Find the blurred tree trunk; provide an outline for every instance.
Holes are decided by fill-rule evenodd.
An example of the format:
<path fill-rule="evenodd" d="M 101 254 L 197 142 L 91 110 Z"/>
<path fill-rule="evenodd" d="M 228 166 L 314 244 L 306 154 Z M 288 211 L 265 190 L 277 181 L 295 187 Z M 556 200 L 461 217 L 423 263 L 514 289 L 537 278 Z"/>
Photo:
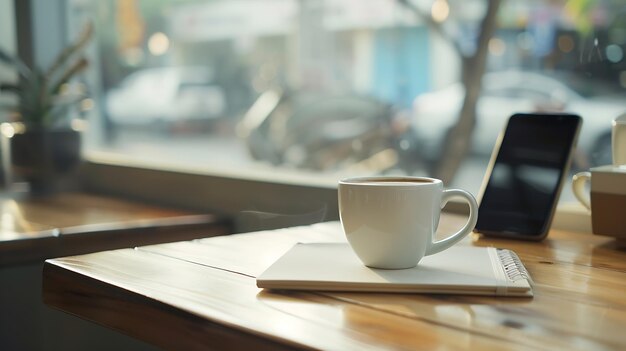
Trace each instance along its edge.
<path fill-rule="evenodd" d="M 476 122 L 476 108 L 481 89 L 482 78 L 485 72 L 488 52 L 488 44 L 495 31 L 497 13 L 501 0 L 489 0 L 487 9 L 481 23 L 479 35 L 474 54 L 470 56 L 462 56 L 462 75 L 461 80 L 465 90 L 465 98 L 456 124 L 447 133 L 440 157 L 433 175 L 443 180 L 445 184 L 450 184 L 464 159 L 470 151 L 472 136 Z"/>
<path fill-rule="evenodd" d="M 456 40 L 447 34 L 441 24 L 434 21 L 431 16 L 418 8 L 408 0 L 397 0 L 402 4 L 412 9 L 432 29 L 440 35 L 452 45 L 460 57 L 462 62 L 461 73 L 461 81 L 465 90 L 465 97 L 456 123 L 448 131 L 444 140 L 438 161 L 433 171 L 433 176 L 443 180 L 445 184 L 450 184 L 464 159 L 470 151 L 472 136 L 476 122 L 476 108 L 481 89 L 481 83 L 486 67 L 489 42 L 496 30 L 496 19 L 501 0 L 488 0 L 486 10 L 480 24 L 478 37 L 475 51 L 469 54 L 465 54 Z"/>

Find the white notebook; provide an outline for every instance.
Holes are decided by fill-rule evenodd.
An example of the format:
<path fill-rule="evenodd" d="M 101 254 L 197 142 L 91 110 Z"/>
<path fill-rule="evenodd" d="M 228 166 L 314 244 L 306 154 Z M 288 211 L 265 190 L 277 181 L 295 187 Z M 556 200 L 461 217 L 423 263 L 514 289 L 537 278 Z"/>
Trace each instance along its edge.
<path fill-rule="evenodd" d="M 396 270 L 374 269 L 364 266 L 347 243 L 318 243 L 306 244 L 298 243 L 257 278 L 257 286 L 261 288 L 277 289 L 336 291 L 384 292 L 424 293 L 512 296 L 532 296 L 531 280 L 527 271 L 515 253 L 509 250 L 492 248 L 464 246 L 458 245 L 437 254 L 424 257 L 415 268 Z"/>

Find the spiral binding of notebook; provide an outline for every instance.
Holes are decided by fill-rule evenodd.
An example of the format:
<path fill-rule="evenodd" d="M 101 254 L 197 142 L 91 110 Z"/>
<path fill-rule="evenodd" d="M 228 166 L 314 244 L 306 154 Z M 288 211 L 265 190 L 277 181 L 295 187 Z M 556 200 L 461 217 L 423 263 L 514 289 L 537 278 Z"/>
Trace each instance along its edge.
<path fill-rule="evenodd" d="M 531 282 L 533 282 L 528 272 L 523 265 L 519 258 L 513 251 L 505 249 L 497 249 L 497 254 L 503 265 L 505 272 L 507 276 L 511 281 L 515 281 L 525 279 Z"/>

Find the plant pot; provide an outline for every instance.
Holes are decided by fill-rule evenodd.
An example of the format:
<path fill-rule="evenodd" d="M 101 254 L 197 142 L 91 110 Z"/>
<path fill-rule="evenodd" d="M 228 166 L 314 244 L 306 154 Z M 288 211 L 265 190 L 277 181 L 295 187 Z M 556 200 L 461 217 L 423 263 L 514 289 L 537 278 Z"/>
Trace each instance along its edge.
<path fill-rule="evenodd" d="M 33 128 L 28 128 L 16 133 L 9 139 L 10 157 L 12 168 L 12 177 L 29 182 L 31 192 L 35 194 L 48 193 L 57 190 L 62 182 L 76 169 L 81 160 L 81 132 L 72 129 L 54 130 L 48 130 Z"/>

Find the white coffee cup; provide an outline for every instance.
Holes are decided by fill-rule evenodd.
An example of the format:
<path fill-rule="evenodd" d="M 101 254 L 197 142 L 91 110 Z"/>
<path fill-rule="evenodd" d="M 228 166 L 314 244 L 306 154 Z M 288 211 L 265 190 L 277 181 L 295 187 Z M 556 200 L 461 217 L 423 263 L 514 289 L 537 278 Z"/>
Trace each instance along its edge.
<path fill-rule="evenodd" d="M 586 185 L 591 182 L 592 176 L 592 172 L 602 174 L 610 173 L 619 174 L 624 172 L 618 168 L 626 165 L 626 112 L 613 120 L 612 125 L 612 133 L 611 137 L 612 147 L 612 159 L 614 167 L 608 166 L 597 167 L 588 172 L 580 172 L 574 175 L 572 181 L 572 189 L 575 196 L 587 209 L 592 210 L 590 193 L 586 189 Z M 602 191 L 609 194 L 613 188 Z"/>
<path fill-rule="evenodd" d="M 592 230 L 594 234 L 613 236 L 626 243 L 626 217 L 623 212 L 626 207 L 626 168 L 622 166 L 607 165 L 589 169 L 591 172 L 580 172 L 575 175 L 572 182 L 573 192 L 576 197 L 585 207 L 591 211 L 591 216 Z"/>
<path fill-rule="evenodd" d="M 365 265 L 373 268 L 394 269 L 410 268 L 416 266 L 422 257 L 440 252 L 452 246 L 472 231 L 476 224 L 478 206 L 474 197 L 468 192 L 458 189 L 444 189 L 442 181 L 434 178 L 416 177 L 361 177 L 340 180 L 338 193 L 341 222 L 349 243 L 356 254 Z M 467 201 L 470 209 L 468 221 L 459 231 L 440 241 L 433 241 L 438 224 L 441 210 L 451 197 L 461 197 Z"/>
<path fill-rule="evenodd" d="M 624 114 L 618 117 L 613 121 L 612 128 L 612 155 L 613 165 L 618 166 L 622 166 L 626 165 L 626 112 Z"/>
<path fill-rule="evenodd" d="M 579 172 L 573 176 L 572 181 L 572 189 L 573 193 L 580 203 L 589 210 L 591 210 L 590 194 L 586 189 L 586 185 L 590 182 L 591 178 L 591 172 Z"/>

